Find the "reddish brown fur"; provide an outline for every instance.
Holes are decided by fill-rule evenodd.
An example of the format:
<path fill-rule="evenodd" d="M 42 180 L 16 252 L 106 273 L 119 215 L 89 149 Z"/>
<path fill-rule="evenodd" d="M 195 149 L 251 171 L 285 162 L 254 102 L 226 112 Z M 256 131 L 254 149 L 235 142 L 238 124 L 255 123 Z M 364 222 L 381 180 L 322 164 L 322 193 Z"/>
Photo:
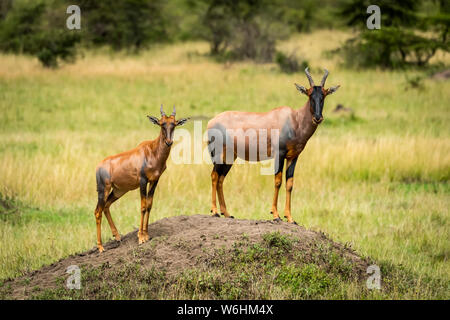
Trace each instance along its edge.
<path fill-rule="evenodd" d="M 251 158 L 249 151 L 252 146 L 258 145 L 260 129 L 267 133 L 267 146 L 270 151 L 272 145 L 280 145 L 278 152 L 278 170 L 275 174 L 275 190 L 271 210 L 274 220 L 280 220 L 277 209 L 278 195 L 282 182 L 282 169 L 286 160 L 286 197 L 285 216 L 289 222 L 294 222 L 291 215 L 291 194 L 293 186 L 293 176 L 297 159 L 302 151 L 322 120 L 321 114 L 325 97 L 337 90 L 339 86 L 325 89 L 324 85 L 328 74 L 326 70 L 320 86 L 315 86 L 307 67 L 305 71 L 310 83 L 310 89 L 295 84 L 298 90 L 309 97 L 303 108 L 296 110 L 289 107 L 280 107 L 267 112 L 249 112 L 229 111 L 221 113 L 209 121 L 208 130 L 219 132 L 226 130 L 233 130 L 242 129 L 242 133 L 234 135 L 234 159 L 228 159 L 233 161 L 238 157 L 250 161 L 261 161 L 258 151 L 257 157 Z M 212 200 L 211 211 L 214 216 L 219 216 L 216 203 L 216 192 L 218 196 L 221 213 L 227 217 L 231 217 L 227 210 L 223 193 L 223 182 L 233 163 L 226 163 L 225 151 L 221 152 L 223 164 L 215 163 L 211 176 L 212 182 Z M 280 132 L 279 141 L 271 141 L 271 133 L 273 129 Z M 237 151 L 237 140 L 244 141 L 244 148 L 239 155 Z M 247 136 L 242 135 L 249 129 L 257 134 L 252 140 Z M 319 112 L 315 111 L 312 103 L 317 104 L 318 98 L 322 98 Z M 214 155 L 222 146 L 215 146 L 209 151 L 214 150 Z M 267 157 L 272 158 L 276 156 L 268 152 Z M 320 87 L 322 96 L 316 94 Z M 289 133 L 282 135 L 283 129 Z M 223 149 L 227 148 L 224 143 Z M 316 119 L 317 114 L 321 116 Z M 209 142 L 212 144 L 213 139 Z"/>
<path fill-rule="evenodd" d="M 169 155 L 172 142 L 174 127 L 185 123 L 188 119 L 175 120 L 175 113 L 168 117 L 161 110 L 162 116 L 160 120 L 153 117 L 149 117 L 152 122 L 160 126 L 161 130 L 159 135 L 155 140 L 145 141 L 141 143 L 135 148 L 106 158 L 98 164 L 96 169 L 97 175 L 97 187 L 99 195 L 98 203 L 95 212 L 97 227 L 97 245 L 100 252 L 104 251 L 101 239 L 101 224 L 102 212 L 104 212 L 116 241 L 120 241 L 120 236 L 115 226 L 110 214 L 109 208 L 112 203 L 129 191 L 140 188 L 141 200 L 141 221 L 138 234 L 139 243 L 143 243 L 149 239 L 148 230 L 148 220 L 153 201 L 154 192 L 160 177 L 166 169 L 166 161 Z M 149 188 L 147 193 L 147 184 Z"/>

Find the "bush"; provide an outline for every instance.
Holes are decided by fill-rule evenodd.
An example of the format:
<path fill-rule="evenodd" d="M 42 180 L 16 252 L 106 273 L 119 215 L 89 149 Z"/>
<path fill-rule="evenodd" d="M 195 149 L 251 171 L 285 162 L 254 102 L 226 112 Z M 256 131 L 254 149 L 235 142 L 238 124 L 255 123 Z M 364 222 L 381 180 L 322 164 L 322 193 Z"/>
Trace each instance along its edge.
<path fill-rule="evenodd" d="M 58 60 L 73 61 L 76 53 L 75 49 L 77 43 L 81 40 L 79 34 L 68 30 L 63 27 L 57 28 L 51 25 L 46 25 L 43 23 L 47 20 L 45 17 L 47 6 L 43 3 L 39 2 L 34 4 L 29 3 L 13 6 L 4 20 L 0 22 L 0 50 L 6 52 L 35 55 L 45 67 L 58 67 Z"/>
<path fill-rule="evenodd" d="M 53 67 L 53 68 L 58 66 L 58 59 L 68 62 L 74 62 L 75 60 L 76 54 L 74 49 L 76 44 L 81 40 L 78 34 L 66 32 L 67 31 L 55 30 L 57 31 L 43 33 L 39 35 L 37 41 L 38 45 L 35 54 L 41 63 L 46 67 Z"/>
<path fill-rule="evenodd" d="M 380 30 L 368 30 L 365 24 L 367 17 L 364 10 L 371 2 L 367 0 L 353 0 L 346 2 L 340 14 L 348 20 L 348 25 L 357 27 L 360 31 L 356 37 L 350 39 L 339 49 L 334 53 L 340 53 L 348 66 L 365 67 L 379 66 L 385 68 L 397 68 L 412 65 L 422 67 L 426 65 L 439 49 L 449 51 L 447 36 L 450 24 L 450 16 L 447 8 L 443 4 L 434 9 L 429 15 L 420 14 L 421 1 L 405 0 L 394 3 L 388 0 L 380 0 L 379 4 L 382 14 L 382 24 Z"/>
<path fill-rule="evenodd" d="M 275 13 L 275 6 L 267 1 L 240 0 L 238 1 L 212 0 L 207 2 L 208 4 L 202 19 L 202 23 L 205 30 L 202 37 L 210 43 L 212 55 L 225 57 L 236 60 L 243 60 L 248 59 L 260 62 L 272 62 L 276 51 L 276 42 L 288 35 L 286 26 L 277 21 Z"/>
<path fill-rule="evenodd" d="M 4 19 L 6 16 L 8 12 L 12 7 L 12 4 L 13 0 L 3 0 L 1 1 L 0 2 L 0 20 Z"/>
<path fill-rule="evenodd" d="M 160 0 L 117 0 L 112 3 L 109 1 L 87 0 L 80 0 L 79 5 L 84 17 L 86 26 L 83 32 L 87 42 L 96 45 L 109 45 L 115 50 L 130 49 L 136 52 L 152 43 L 164 41 L 167 39 L 166 22 L 162 12 L 164 2 Z"/>
<path fill-rule="evenodd" d="M 278 51 L 276 54 L 275 61 L 278 65 L 281 71 L 288 74 L 298 72 L 305 69 L 307 66 L 308 68 L 308 62 L 306 61 L 299 62 L 299 60 L 296 55 L 295 51 L 293 51 L 290 55 L 286 55 L 285 53 Z"/>
<path fill-rule="evenodd" d="M 362 32 L 357 38 L 349 39 L 337 52 L 341 53 L 344 58 L 345 64 L 349 66 L 366 67 L 379 66 L 385 68 L 398 68 L 413 65 L 421 67 L 427 65 L 438 49 L 449 51 L 448 44 L 435 39 L 417 35 L 413 30 L 403 30 L 391 27 L 386 27 L 379 30 Z"/>
<path fill-rule="evenodd" d="M 260 62 L 272 62 L 276 49 L 275 45 L 277 38 L 275 34 L 270 32 L 267 28 L 263 28 L 259 22 L 248 22 L 237 26 L 230 44 L 233 59 L 242 60 L 248 59 Z"/>

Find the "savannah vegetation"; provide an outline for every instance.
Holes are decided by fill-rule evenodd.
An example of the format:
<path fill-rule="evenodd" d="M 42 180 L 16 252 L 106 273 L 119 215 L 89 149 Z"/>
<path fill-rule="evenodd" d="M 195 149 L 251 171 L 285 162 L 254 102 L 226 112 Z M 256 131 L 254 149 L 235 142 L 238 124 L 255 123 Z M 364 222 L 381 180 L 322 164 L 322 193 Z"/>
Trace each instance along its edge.
<path fill-rule="evenodd" d="M 230 37 L 225 50 L 214 52 L 208 28 L 202 24 L 204 34 L 189 32 L 201 18 L 205 24 L 207 1 L 195 7 L 177 29 L 170 22 L 162 33 L 155 29 L 141 45 L 115 45 L 110 42 L 98 42 L 81 33 L 75 46 L 76 58 L 67 62 L 59 58 L 46 69 L 34 51 L 1 49 L 0 62 L 0 280 L 15 277 L 72 254 L 95 247 L 95 221 L 93 212 L 96 204 L 95 165 L 105 157 L 134 147 L 141 141 L 155 138 L 159 130 L 147 120 L 146 115 L 158 115 L 160 103 L 168 107 L 177 105 L 177 116 L 194 118 L 183 127 L 193 132 L 193 119 L 208 119 L 220 112 L 228 110 L 264 111 L 283 105 L 300 108 L 306 99 L 295 90 L 294 82 L 307 84 L 303 71 L 284 72 L 277 63 L 277 50 L 289 57 L 295 51 L 301 66 L 308 65 L 315 79 L 321 76 L 325 66 L 331 72 L 326 83 L 342 85 L 338 93 L 326 98 L 323 122 L 299 158 L 295 172 L 292 211 L 294 220 L 307 228 L 324 232 L 336 241 L 350 244 L 358 253 L 394 270 L 401 269 L 411 276 L 396 278 L 397 285 L 408 286 L 407 294 L 387 295 L 381 292 L 371 298 L 448 298 L 450 275 L 449 255 L 450 155 L 449 103 L 450 95 L 448 80 L 437 80 L 429 76 L 434 72 L 448 68 L 450 58 L 445 47 L 437 48 L 426 64 L 400 63 L 395 52 L 390 55 L 395 63 L 384 65 L 375 61 L 370 66 L 364 64 L 358 69 L 345 63 L 347 56 L 331 53 L 339 51 L 356 33 L 340 20 L 319 28 L 309 1 L 304 2 L 305 6 L 288 12 L 302 15 L 309 24 L 297 25 L 289 22 L 303 19 L 281 20 L 289 32 L 273 41 L 274 55 L 262 60 L 241 53 L 238 40 Z M 176 215 L 209 214 L 211 164 L 173 164 L 169 158 L 168 168 L 159 182 L 149 222 Z M 224 185 L 229 212 L 239 219 L 270 219 L 270 203 L 273 192 L 273 177 L 259 175 L 259 164 L 234 165 Z M 111 207 L 111 213 L 120 233 L 125 234 L 135 229 L 139 222 L 139 196 L 138 191 L 129 193 Z M 244 27 L 257 28 L 260 17 L 251 13 L 249 17 L 235 17 Z M 161 19 L 168 19 L 167 11 L 176 16 L 181 9 L 172 2 L 161 8 Z M 350 287 L 346 294 L 322 293 L 314 298 L 361 297 L 352 295 Z M 104 218 L 102 233 L 105 242 L 112 237 Z M 332 111 L 338 103 L 352 110 L 341 113 Z M 321 17 L 331 16 L 331 6 L 324 6 Z M 426 6 L 439 6 L 437 1 L 424 1 Z M 298 276 L 316 269 L 296 270 Z M 1 12 L 2 23 L 8 20 L 8 13 Z M 186 284 L 198 274 L 179 280 Z M 422 283 L 433 283 L 432 289 L 424 289 Z M 0 39 L 6 29 L 1 23 Z M 283 186 L 279 199 L 284 200 Z M 309 297 L 295 294 L 292 298 Z"/>

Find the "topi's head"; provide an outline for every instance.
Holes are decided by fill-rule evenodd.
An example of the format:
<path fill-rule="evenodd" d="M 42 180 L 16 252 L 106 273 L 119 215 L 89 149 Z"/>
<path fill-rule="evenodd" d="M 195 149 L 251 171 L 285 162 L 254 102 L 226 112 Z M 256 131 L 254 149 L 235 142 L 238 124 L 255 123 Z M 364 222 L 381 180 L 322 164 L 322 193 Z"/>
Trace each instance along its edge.
<path fill-rule="evenodd" d="M 333 93 L 339 89 L 340 85 L 335 86 L 327 89 L 324 88 L 326 80 L 329 72 L 325 69 L 325 73 L 322 79 L 320 86 L 315 85 L 311 75 L 306 67 L 305 72 L 310 84 L 310 88 L 308 89 L 295 83 L 296 88 L 302 93 L 309 97 L 310 110 L 313 116 L 312 119 L 313 123 L 317 125 L 323 121 L 322 110 L 323 110 L 324 102 L 326 96 Z"/>
<path fill-rule="evenodd" d="M 147 116 L 152 123 L 161 127 L 162 135 L 165 143 L 169 148 L 173 143 L 173 134 L 176 126 L 180 126 L 187 122 L 190 118 L 183 118 L 179 120 L 175 119 L 176 114 L 176 110 L 174 105 L 172 114 L 169 116 L 165 115 L 162 104 L 160 110 L 161 115 L 161 119 L 151 116 Z"/>

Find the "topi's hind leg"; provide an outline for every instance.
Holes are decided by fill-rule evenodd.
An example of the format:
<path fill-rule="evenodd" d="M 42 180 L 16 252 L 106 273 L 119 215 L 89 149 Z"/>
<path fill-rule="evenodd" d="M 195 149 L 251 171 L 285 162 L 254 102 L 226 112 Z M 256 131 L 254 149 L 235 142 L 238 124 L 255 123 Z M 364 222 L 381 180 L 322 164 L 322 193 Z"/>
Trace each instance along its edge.
<path fill-rule="evenodd" d="M 106 202 L 107 195 L 108 195 L 111 189 L 111 185 L 109 184 L 105 184 L 98 187 L 98 201 L 97 206 L 94 213 L 95 214 L 97 231 L 97 245 L 99 252 L 103 252 L 105 250 L 104 249 L 102 245 L 101 234 L 101 225 L 102 215 Z"/>
<path fill-rule="evenodd" d="M 124 193 L 113 189 L 113 190 L 109 195 L 106 201 L 106 203 L 104 209 L 105 216 L 107 219 L 111 229 L 111 231 L 113 235 L 117 241 L 120 241 L 121 239 L 120 235 L 113 221 L 110 213 L 110 209 L 109 209 L 112 203 L 113 203 L 121 197 Z"/>
<path fill-rule="evenodd" d="M 216 165 L 215 164 L 211 174 L 212 188 L 212 197 L 211 212 L 213 216 L 221 217 L 219 216 L 217 209 L 216 197 L 217 191 L 217 186 L 219 178 L 217 171 L 215 171 L 216 167 Z"/>
<path fill-rule="evenodd" d="M 216 158 L 220 155 L 216 153 L 216 149 L 219 150 L 218 146 L 214 142 L 216 138 L 216 137 L 211 135 L 211 131 L 208 130 L 208 147 L 211 157 L 211 159 L 213 163 L 213 169 L 211 173 L 211 208 L 210 212 L 211 212 L 213 217 L 220 217 L 217 210 L 216 196 L 217 194 L 217 187 L 219 176 L 216 170 L 216 165 L 214 164 L 218 161 L 217 160 Z"/>
<path fill-rule="evenodd" d="M 103 252 L 104 250 L 101 239 L 101 224 L 102 214 L 104 206 L 104 201 L 103 199 L 99 199 L 94 213 L 95 214 L 97 233 L 97 245 L 99 252 Z"/>
<path fill-rule="evenodd" d="M 228 218 L 233 218 L 228 212 L 226 206 L 223 190 L 223 183 L 225 178 L 232 166 L 232 164 L 222 164 L 214 166 L 216 167 L 217 166 L 216 170 L 219 176 L 218 181 L 217 188 L 221 214 Z"/>

